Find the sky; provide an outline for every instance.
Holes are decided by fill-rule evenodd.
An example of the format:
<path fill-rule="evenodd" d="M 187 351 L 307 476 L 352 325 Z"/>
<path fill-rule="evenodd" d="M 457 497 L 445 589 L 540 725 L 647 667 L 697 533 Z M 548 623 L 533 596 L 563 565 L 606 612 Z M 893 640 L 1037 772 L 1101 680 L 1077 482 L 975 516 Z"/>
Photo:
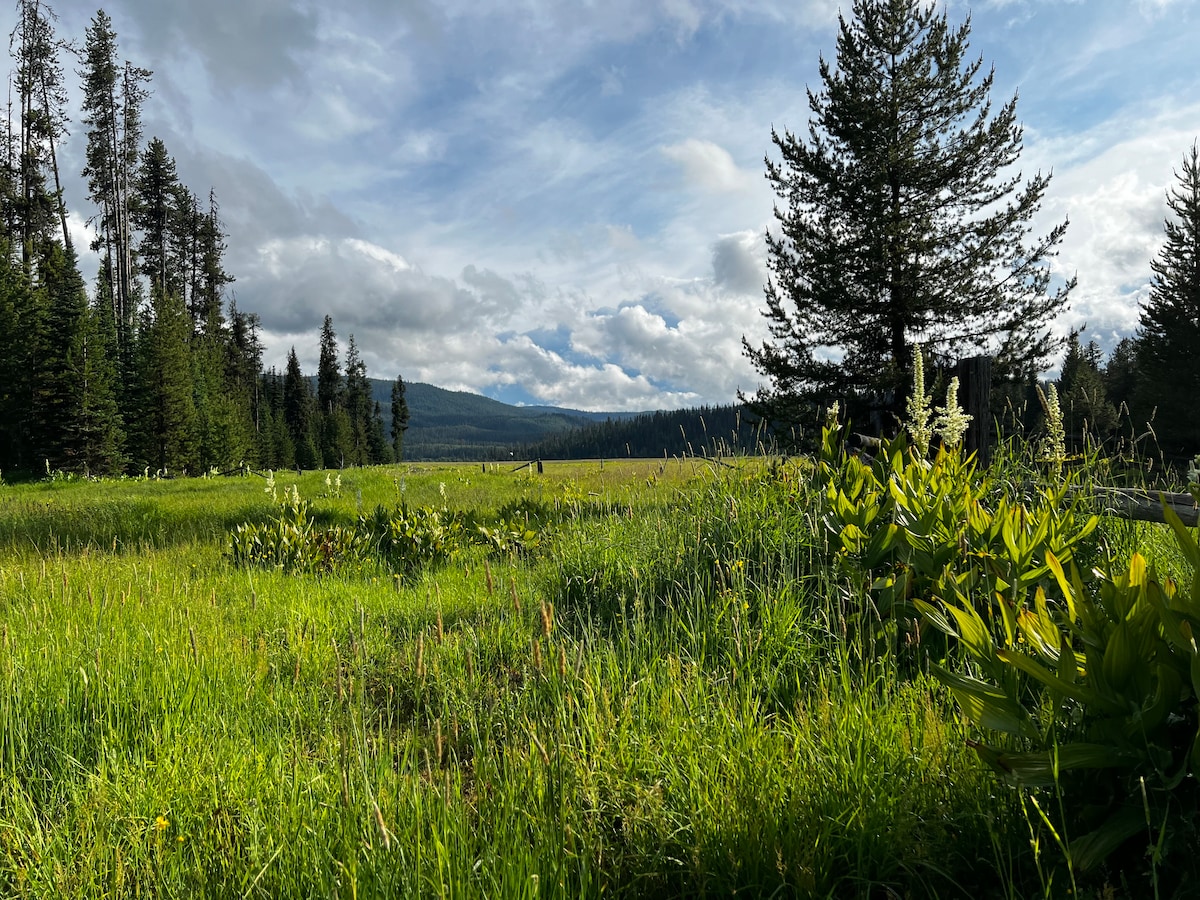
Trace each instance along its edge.
<path fill-rule="evenodd" d="M 328 313 L 342 342 L 352 333 L 373 377 L 425 382 L 514 402 L 604 411 L 646 410 L 729 403 L 761 381 L 742 353 L 742 336 L 758 345 L 764 338 L 765 235 L 776 199 L 763 176 L 773 128 L 804 134 L 809 116 L 805 87 L 817 88 L 820 56 L 833 61 L 839 9 L 849 16 L 848 0 L 341 0 L 112 0 L 107 4 L 122 56 L 155 72 L 144 114 L 146 136 L 163 138 L 183 181 L 202 198 L 214 189 L 227 233 L 227 266 L 238 307 L 261 316 L 266 365 L 280 368 L 293 345 L 305 370 L 316 371 L 320 326 Z M 971 51 L 995 69 L 994 103 L 1018 94 L 1017 116 L 1025 128 L 1021 172 L 1053 172 L 1034 232 L 1071 220 L 1054 265 L 1056 276 L 1079 278 L 1069 306 L 1053 323 L 1058 334 L 1081 326 L 1105 348 L 1135 331 L 1167 213 L 1165 194 L 1200 129 L 1200 1 L 1173 0 L 938 0 L 954 24 L 971 17 Z M 62 37 L 81 42 L 95 2 L 50 0 Z M 79 177 L 68 179 L 66 198 L 81 248 L 92 210 Z M 85 139 L 76 95 L 64 169 L 80 172 Z M 0 26 L 11 31 L 15 12 L 0 9 Z"/>

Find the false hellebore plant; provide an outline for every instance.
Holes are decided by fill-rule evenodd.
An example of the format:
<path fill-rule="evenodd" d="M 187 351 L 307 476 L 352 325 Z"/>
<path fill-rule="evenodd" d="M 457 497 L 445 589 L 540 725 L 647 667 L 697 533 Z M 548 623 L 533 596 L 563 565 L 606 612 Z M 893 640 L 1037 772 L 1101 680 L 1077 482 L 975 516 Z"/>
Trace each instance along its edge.
<path fill-rule="evenodd" d="M 1055 830 L 1072 874 L 1098 866 L 1117 852 L 1137 851 L 1123 865 L 1138 865 L 1146 856 L 1131 838 L 1140 833 L 1148 839 L 1151 865 L 1190 864 L 1200 820 L 1200 544 L 1169 508 L 1164 512 L 1191 572 L 1189 584 L 1162 577 L 1137 553 L 1127 563 L 1087 564 L 1101 553 L 1093 536 L 1099 520 L 1084 510 L 1083 493 L 1068 490 L 1075 475 L 1051 478 L 1044 485 L 1014 485 L 995 470 L 977 471 L 972 457 L 964 458 L 953 390 L 933 425 L 918 350 L 915 388 L 909 404 L 911 451 L 902 436 L 884 443 L 871 461 L 843 451 L 845 428 L 834 421 L 825 431 L 817 478 L 824 494 L 824 520 L 837 566 L 851 595 L 870 598 L 855 620 L 866 636 L 884 640 L 899 652 L 923 654 L 978 732 L 971 744 L 983 760 L 1036 801 L 1040 790 L 1057 790 L 1063 812 Z M 940 433 L 942 446 L 931 461 L 926 457 L 932 434 Z"/>
<path fill-rule="evenodd" d="M 905 426 L 920 457 L 927 457 L 932 437 L 936 434 L 940 436 L 945 447 L 954 448 L 960 444 L 972 417 L 964 412 L 958 405 L 957 396 L 959 381 L 957 377 L 952 377 L 948 384 L 945 405 L 932 411 L 930 406 L 931 398 L 926 392 L 922 345 L 914 344 L 914 380 L 913 391 L 908 400 L 907 409 L 908 421 Z M 937 414 L 936 419 L 931 416 L 935 410 Z"/>

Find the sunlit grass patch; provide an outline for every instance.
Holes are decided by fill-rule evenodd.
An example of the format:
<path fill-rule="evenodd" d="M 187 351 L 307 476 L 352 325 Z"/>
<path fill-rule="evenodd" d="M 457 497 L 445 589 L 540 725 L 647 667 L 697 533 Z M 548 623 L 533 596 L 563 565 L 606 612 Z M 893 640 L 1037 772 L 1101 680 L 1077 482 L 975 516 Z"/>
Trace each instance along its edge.
<path fill-rule="evenodd" d="M 229 516 L 267 522 L 277 508 L 260 476 L 187 483 L 72 484 L 43 495 L 24 485 L 0 503 L 48 503 L 44 517 L 8 524 L 0 564 L 0 894 L 19 896 L 724 896 L 734 892 L 784 896 L 985 896 L 998 881 L 1008 897 L 1041 892 L 1018 793 L 998 785 L 965 743 L 970 734 L 943 687 L 854 627 L 853 615 L 871 607 L 864 589 L 830 566 L 832 546 L 809 465 L 738 460 L 731 466 L 673 460 L 545 465 L 543 475 L 481 466 L 393 467 L 341 475 L 273 473 L 278 493 L 296 486 L 320 523 L 352 526 L 377 506 L 426 505 L 486 517 L 521 511 L 540 535 L 533 553 L 501 553 L 481 542 L 399 578 L 384 566 L 298 574 L 237 563 L 227 551 Z M 108 531 L 135 527 L 99 512 L 108 501 L 144 504 L 160 522 L 158 537 L 112 545 Z M 71 539 L 48 537 L 71 520 Z"/>

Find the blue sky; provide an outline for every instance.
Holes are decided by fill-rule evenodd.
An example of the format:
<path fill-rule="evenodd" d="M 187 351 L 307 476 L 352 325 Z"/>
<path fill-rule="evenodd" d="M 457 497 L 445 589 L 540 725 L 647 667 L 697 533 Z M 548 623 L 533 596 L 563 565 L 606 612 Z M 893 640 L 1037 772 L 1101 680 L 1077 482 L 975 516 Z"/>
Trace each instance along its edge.
<path fill-rule="evenodd" d="M 543 0 L 342 0 L 337 4 L 288 0 L 115 0 L 107 5 L 124 56 L 155 71 L 145 133 L 163 138 L 185 181 L 200 196 L 215 188 L 229 237 L 228 264 L 238 305 L 262 316 L 268 363 L 281 367 L 289 346 L 315 371 L 319 327 L 328 311 L 342 340 L 353 333 L 372 374 L 473 391 L 505 400 L 599 410 L 634 410 L 732 402 L 737 389 L 752 391 L 759 379 L 741 354 L 741 337 L 762 340 L 763 234 L 772 222 L 773 197 L 762 174 L 772 126 L 802 133 L 808 120 L 805 86 L 816 86 L 819 54 L 832 58 L 839 4 L 825 0 L 613 0 L 568 3 Z M 1018 116 L 1025 126 L 1024 172 L 1053 171 L 1038 230 L 1069 217 L 1072 225 L 1054 267 L 1062 276 L 1077 273 L 1080 285 L 1054 327 L 1061 332 L 1082 325 L 1105 346 L 1134 330 L 1162 233 L 1164 195 L 1185 152 L 1200 135 L 1200 5 L 1190 0 L 946 0 L 952 22 L 972 15 L 972 51 L 996 69 L 995 103 L 1019 91 Z M 60 34 L 80 41 L 95 5 L 57 0 Z M 81 247 L 90 209 L 77 178 L 66 194 Z M 65 160 L 73 173 L 82 168 L 83 128 L 77 124 Z"/>

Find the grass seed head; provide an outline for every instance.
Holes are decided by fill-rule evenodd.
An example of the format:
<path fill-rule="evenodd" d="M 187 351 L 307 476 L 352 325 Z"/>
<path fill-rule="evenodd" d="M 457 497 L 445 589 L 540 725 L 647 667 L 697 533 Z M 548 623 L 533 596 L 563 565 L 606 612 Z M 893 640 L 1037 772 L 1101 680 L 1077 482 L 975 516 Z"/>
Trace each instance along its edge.
<path fill-rule="evenodd" d="M 388 830 L 385 824 L 382 813 L 377 801 L 372 801 L 374 815 L 381 837 L 383 843 L 384 849 L 390 851 L 391 847 L 391 842 Z"/>

